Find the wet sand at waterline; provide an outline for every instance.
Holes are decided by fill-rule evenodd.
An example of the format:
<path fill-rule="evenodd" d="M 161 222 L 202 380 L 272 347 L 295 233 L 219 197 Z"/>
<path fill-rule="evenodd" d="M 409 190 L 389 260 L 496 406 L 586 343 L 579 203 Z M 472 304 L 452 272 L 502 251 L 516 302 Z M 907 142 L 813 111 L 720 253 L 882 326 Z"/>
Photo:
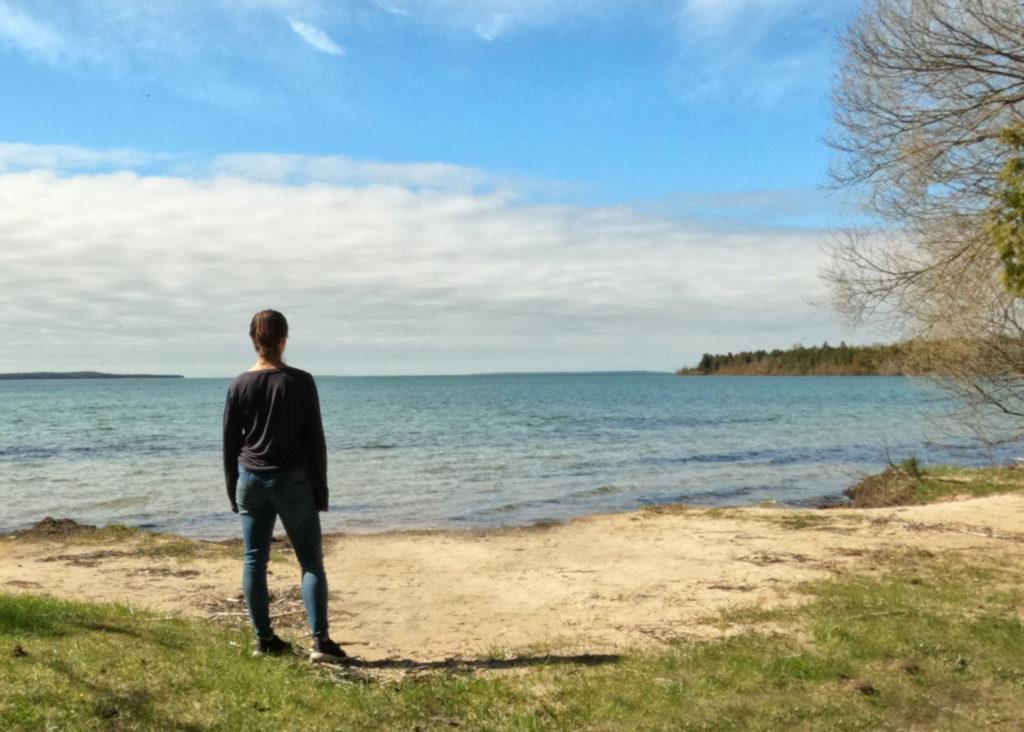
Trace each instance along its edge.
<path fill-rule="evenodd" d="M 430 661 L 528 649 L 562 653 L 608 653 L 628 648 L 653 647 L 682 638 L 711 638 L 737 630 L 718 618 L 720 610 L 748 606 L 774 606 L 801 601 L 800 582 L 880 568 L 893 551 L 968 552 L 1011 562 L 1024 562 L 1024 494 L 1017 493 L 915 506 L 879 509 L 697 509 L 673 506 L 583 518 L 559 525 L 477 532 L 420 532 L 329 536 L 325 541 L 325 559 L 331 592 L 330 614 L 333 637 L 365 659 L 408 658 Z M 124 603 L 169 614 L 180 613 L 226 623 L 246 623 L 240 595 L 241 560 L 238 545 L 211 544 L 167 535 L 74 531 L 50 533 L 35 531 L 0 538 L 0 592 L 47 593 L 61 598 Z M 286 544 L 276 544 L 269 577 L 277 630 L 294 638 L 304 633 L 305 619 L 298 593 L 298 569 Z"/>

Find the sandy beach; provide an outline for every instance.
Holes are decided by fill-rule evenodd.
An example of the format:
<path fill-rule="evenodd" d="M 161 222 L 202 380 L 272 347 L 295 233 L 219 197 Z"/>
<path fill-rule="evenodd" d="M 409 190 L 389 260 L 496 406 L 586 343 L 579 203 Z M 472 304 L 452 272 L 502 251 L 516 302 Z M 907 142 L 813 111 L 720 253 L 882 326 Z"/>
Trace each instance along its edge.
<path fill-rule="evenodd" d="M 330 614 L 334 638 L 365 659 L 402 658 L 431 661 L 527 649 L 569 653 L 606 653 L 628 648 L 656 646 L 679 637 L 707 638 L 738 630 L 720 619 L 720 610 L 750 605 L 773 606 L 801 601 L 799 583 L 882 566 L 896 552 L 970 552 L 1009 562 L 1024 562 L 1024 495 L 1018 493 L 886 509 L 698 509 L 674 506 L 584 518 L 560 525 L 481 532 L 421 532 L 331 536 L 325 540 L 325 559 L 331 590 Z M 237 546 L 200 543 L 169 536 L 102 532 L 28 533 L 0 538 L 0 591 L 46 593 L 57 597 L 110 602 L 232 623 L 245 623 L 240 593 L 241 556 Z M 303 633 L 305 620 L 297 589 L 298 571 L 287 545 L 277 545 L 269 573 L 277 629 L 294 637 Z"/>

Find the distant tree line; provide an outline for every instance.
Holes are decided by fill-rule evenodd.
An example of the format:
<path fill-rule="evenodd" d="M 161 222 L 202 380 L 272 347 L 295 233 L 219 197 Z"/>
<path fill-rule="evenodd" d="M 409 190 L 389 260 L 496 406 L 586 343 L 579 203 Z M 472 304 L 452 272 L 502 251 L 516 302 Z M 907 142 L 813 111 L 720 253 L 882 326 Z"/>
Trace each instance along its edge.
<path fill-rule="evenodd" d="M 163 374 L 116 374 L 92 371 L 79 371 L 75 372 L 26 372 L 0 373 L 0 380 L 47 380 L 70 379 L 135 379 L 139 378 L 156 379 L 171 378 L 180 379 L 185 377 L 181 375 Z"/>
<path fill-rule="evenodd" d="M 722 354 L 705 353 L 696 367 L 679 369 L 676 374 L 683 375 L 899 375 L 920 372 L 914 368 L 907 368 L 905 348 L 898 344 L 861 346 L 850 346 L 843 342 L 836 346 L 832 346 L 826 342 L 819 346 L 796 345 L 788 349 L 761 350 Z"/>

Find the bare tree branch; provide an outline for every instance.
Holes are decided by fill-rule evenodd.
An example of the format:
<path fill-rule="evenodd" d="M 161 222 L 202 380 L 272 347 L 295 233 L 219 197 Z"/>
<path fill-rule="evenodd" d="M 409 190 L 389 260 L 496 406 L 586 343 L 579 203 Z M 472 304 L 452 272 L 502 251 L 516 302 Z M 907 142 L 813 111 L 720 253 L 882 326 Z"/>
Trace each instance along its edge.
<path fill-rule="evenodd" d="M 876 222 L 874 228 L 840 232 L 830 248 L 831 262 L 824 275 L 831 282 L 833 306 L 855 326 L 867 321 L 883 322 L 915 345 L 912 356 L 975 413 L 1024 419 L 1024 306 L 1001 285 L 1001 261 L 988 234 L 992 207 L 1007 154 L 1000 138 L 1006 129 L 1024 124 L 1024 3 L 1019 0 L 870 0 L 840 39 L 845 53 L 833 90 L 834 129 L 828 141 L 836 154 L 830 170 L 833 185 L 859 192 L 865 212 Z"/>

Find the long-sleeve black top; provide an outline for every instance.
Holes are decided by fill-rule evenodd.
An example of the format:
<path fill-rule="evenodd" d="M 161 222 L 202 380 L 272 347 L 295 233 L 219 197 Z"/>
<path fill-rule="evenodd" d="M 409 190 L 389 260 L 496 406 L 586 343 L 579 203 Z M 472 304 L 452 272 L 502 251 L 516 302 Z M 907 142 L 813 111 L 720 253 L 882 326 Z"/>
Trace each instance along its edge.
<path fill-rule="evenodd" d="M 240 464 L 249 470 L 255 471 L 304 466 L 313 486 L 319 511 L 327 511 L 328 499 L 326 446 L 317 389 L 314 379 L 308 372 L 288 366 L 280 368 L 244 372 L 234 379 L 228 389 L 224 412 L 223 455 L 227 491 L 232 510 L 237 512 L 236 487 Z"/>

